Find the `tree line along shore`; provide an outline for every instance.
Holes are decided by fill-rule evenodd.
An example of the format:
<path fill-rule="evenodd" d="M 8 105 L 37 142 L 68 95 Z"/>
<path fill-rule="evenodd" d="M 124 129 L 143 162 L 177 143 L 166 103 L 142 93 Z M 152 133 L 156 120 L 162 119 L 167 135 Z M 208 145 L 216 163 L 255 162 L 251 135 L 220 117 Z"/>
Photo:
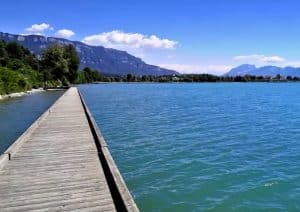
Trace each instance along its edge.
<path fill-rule="evenodd" d="M 63 86 L 68 86 L 72 84 L 87 83 L 100 80 L 100 72 L 86 68 L 82 71 L 79 71 L 80 60 L 75 48 L 71 45 L 56 45 L 56 44 L 45 49 L 39 57 L 33 54 L 27 49 L 20 45 L 14 42 L 8 43 L 0 40 L 0 95 L 27 91 L 32 89 L 43 88 L 53 88 Z"/>
<path fill-rule="evenodd" d="M 63 86 L 68 86 L 72 84 L 78 84 L 100 82 L 187 82 L 277 82 L 300 81 L 299 77 L 288 76 L 286 77 L 278 75 L 274 77 L 266 76 L 254 76 L 250 75 L 240 76 L 217 76 L 209 74 L 186 74 L 167 76 L 149 76 L 145 75 L 141 76 L 135 76 L 130 73 L 124 76 L 109 76 L 102 74 L 97 70 L 92 70 L 91 68 L 87 67 L 79 71 L 80 59 L 73 45 L 61 45 L 55 44 L 45 49 L 44 50 L 41 55 L 37 56 L 33 54 L 27 49 L 20 45 L 14 42 L 8 43 L 0 40 L 0 95 L 26 91 L 39 88 L 51 88 Z"/>
<path fill-rule="evenodd" d="M 131 74 L 127 74 L 126 76 L 100 76 L 99 82 L 156 82 L 160 83 L 179 82 L 183 82 L 187 83 L 194 82 L 200 82 L 198 83 L 205 82 L 295 82 L 300 81 L 300 77 L 295 77 L 289 76 L 285 77 L 280 75 L 274 77 L 268 76 L 257 76 L 253 75 L 237 76 L 219 76 L 208 74 L 185 74 L 169 76 L 149 76 L 145 75 L 141 76 L 135 76 Z"/>

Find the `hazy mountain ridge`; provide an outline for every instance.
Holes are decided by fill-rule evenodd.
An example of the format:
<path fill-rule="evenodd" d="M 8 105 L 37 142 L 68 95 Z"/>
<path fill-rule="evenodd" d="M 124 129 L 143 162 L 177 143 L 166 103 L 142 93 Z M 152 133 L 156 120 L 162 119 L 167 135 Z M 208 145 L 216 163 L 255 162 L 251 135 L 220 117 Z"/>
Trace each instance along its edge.
<path fill-rule="evenodd" d="M 109 48 L 105 48 L 101 46 L 90 46 L 81 42 L 77 41 L 71 41 L 66 39 L 60 38 L 50 37 L 46 37 L 38 35 L 18 35 L 7 33 L 0 32 L 0 40 L 3 40 L 7 42 L 17 42 L 27 48 L 32 52 L 37 55 L 41 54 L 42 50 L 50 45 L 55 43 L 67 45 L 70 44 L 74 45 L 80 57 L 80 68 L 88 67 L 99 70 L 103 73 L 107 74 L 116 75 L 125 75 L 129 73 L 136 75 L 169 75 L 178 74 L 178 72 L 171 70 L 152 65 L 147 64 L 140 59 L 129 54 L 127 52 Z"/>
<path fill-rule="evenodd" d="M 239 66 L 232 69 L 224 75 L 227 76 L 243 76 L 247 75 L 266 76 L 271 76 L 273 77 L 279 74 L 282 76 L 295 76 L 300 77 L 300 68 L 296 67 L 289 67 L 291 66 L 285 67 L 269 66 L 257 67 L 254 65 L 245 64 L 240 66 Z"/>

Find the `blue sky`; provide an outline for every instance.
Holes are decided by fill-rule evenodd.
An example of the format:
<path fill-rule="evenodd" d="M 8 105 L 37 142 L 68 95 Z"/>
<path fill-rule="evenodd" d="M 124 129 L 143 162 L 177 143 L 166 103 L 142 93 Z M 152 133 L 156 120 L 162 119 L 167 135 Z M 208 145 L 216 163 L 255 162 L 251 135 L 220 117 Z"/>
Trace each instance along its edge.
<path fill-rule="evenodd" d="M 141 58 L 149 63 L 176 69 L 184 73 L 198 73 L 205 72 L 219 74 L 223 73 L 234 66 L 245 63 L 251 63 L 257 65 L 300 66 L 300 2 L 296 0 L 189 0 L 182 1 L 156 0 L 143 1 L 139 0 L 109 0 L 105 1 L 97 0 L 60 0 L 42 1 L 29 0 L 23 1 L 12 0 L 1 2 L 0 13 L 0 31 L 13 33 L 28 34 L 42 34 L 46 36 L 58 36 L 70 39 L 83 41 L 91 45 L 102 45 L 127 51 Z"/>

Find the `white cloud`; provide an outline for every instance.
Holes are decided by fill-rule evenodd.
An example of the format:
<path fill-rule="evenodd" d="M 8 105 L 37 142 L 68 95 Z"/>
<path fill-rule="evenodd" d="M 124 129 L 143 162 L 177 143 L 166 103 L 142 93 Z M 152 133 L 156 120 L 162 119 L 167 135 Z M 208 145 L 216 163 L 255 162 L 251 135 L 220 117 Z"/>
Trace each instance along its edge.
<path fill-rule="evenodd" d="M 287 61 L 287 62 L 282 65 L 285 66 L 289 66 L 296 67 L 300 67 L 300 61 Z"/>
<path fill-rule="evenodd" d="M 254 55 L 247 55 L 235 56 L 233 59 L 236 61 L 240 61 L 256 63 L 281 63 L 285 61 L 285 58 L 278 56 L 268 56 L 256 54 L 252 54 Z"/>
<path fill-rule="evenodd" d="M 46 23 L 42 23 L 40 24 L 34 24 L 30 27 L 26 28 L 25 31 L 30 34 L 43 35 L 45 30 L 53 30 L 53 27 L 49 26 L 51 25 Z"/>
<path fill-rule="evenodd" d="M 67 39 L 73 36 L 74 35 L 76 34 L 71 30 L 67 29 L 61 29 L 59 30 L 55 33 L 55 36 L 61 38 L 65 38 Z"/>
<path fill-rule="evenodd" d="M 159 66 L 170 69 L 175 70 L 183 74 L 198 74 L 205 73 L 214 74 L 218 75 L 223 74 L 229 71 L 233 67 L 229 65 L 199 65 L 181 64 L 160 64 Z"/>
<path fill-rule="evenodd" d="M 149 36 L 138 33 L 127 33 L 120 31 L 115 30 L 115 31 L 108 32 L 104 32 L 99 34 L 87 36 L 81 41 L 83 42 L 90 45 L 101 45 L 106 47 L 120 49 L 125 50 L 129 48 L 138 49 L 144 49 L 148 48 L 153 49 L 174 49 L 178 43 L 177 41 L 173 41 L 168 39 L 162 39 L 154 35 Z"/>

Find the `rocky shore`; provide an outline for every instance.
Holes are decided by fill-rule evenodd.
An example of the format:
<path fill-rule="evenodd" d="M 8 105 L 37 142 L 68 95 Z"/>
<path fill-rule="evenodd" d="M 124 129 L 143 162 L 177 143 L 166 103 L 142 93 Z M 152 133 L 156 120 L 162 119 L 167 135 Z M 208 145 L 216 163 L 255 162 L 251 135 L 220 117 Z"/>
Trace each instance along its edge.
<path fill-rule="evenodd" d="M 42 88 L 37 88 L 39 89 L 34 89 L 27 91 L 14 93 L 2 95 L 0 95 L 0 100 L 11 98 L 24 96 L 25 95 L 29 95 L 35 93 L 42 92 L 45 90 Z"/>

